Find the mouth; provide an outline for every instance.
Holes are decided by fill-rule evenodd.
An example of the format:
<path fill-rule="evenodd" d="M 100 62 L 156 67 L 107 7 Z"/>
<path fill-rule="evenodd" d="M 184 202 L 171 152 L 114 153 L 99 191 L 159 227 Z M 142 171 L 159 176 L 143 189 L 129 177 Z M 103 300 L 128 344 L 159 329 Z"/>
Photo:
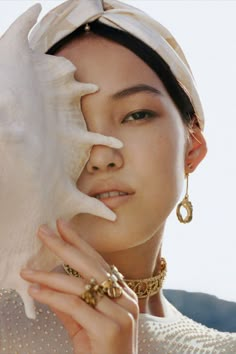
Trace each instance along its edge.
<path fill-rule="evenodd" d="M 100 199 L 104 199 L 116 197 L 128 195 L 128 193 L 120 191 L 111 191 L 107 192 L 101 193 L 94 195 L 95 198 Z"/>
<path fill-rule="evenodd" d="M 108 192 L 104 192 L 96 194 L 93 197 L 99 200 L 108 207 L 113 210 L 118 207 L 127 202 L 131 198 L 134 193 L 129 193 L 121 191 L 106 191 Z"/>

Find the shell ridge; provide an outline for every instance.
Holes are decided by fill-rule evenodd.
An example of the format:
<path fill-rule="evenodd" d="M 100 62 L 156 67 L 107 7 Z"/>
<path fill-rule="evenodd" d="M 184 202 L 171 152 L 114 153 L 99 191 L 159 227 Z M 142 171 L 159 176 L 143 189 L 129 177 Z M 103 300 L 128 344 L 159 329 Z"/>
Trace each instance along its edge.
<path fill-rule="evenodd" d="M 75 215 L 78 213 L 88 213 L 97 216 L 105 218 L 109 220 L 114 221 L 116 217 L 116 214 L 102 203 L 102 202 L 95 198 L 87 196 L 87 195 L 83 193 L 79 190 L 72 186 L 71 191 L 72 192 L 68 195 L 66 200 L 64 200 L 63 206 L 68 213 L 67 218 L 69 218 L 73 215 Z"/>

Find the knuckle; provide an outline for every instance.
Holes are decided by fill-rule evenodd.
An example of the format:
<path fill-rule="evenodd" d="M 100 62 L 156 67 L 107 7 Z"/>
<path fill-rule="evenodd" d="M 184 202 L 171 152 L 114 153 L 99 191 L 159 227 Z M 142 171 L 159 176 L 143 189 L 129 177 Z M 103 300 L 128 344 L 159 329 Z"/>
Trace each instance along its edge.
<path fill-rule="evenodd" d="M 127 331 L 131 330 L 133 328 L 134 322 L 134 318 L 132 314 L 128 312 L 122 317 L 121 322 L 121 326 L 122 330 Z"/>

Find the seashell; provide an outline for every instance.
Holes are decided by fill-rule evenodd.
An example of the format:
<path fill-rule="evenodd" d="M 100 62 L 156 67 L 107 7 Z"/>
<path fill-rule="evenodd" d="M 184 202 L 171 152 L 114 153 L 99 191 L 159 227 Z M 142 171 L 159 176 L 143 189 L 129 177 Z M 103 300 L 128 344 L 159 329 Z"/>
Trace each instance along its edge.
<path fill-rule="evenodd" d="M 114 138 L 88 132 L 81 109 L 80 102 L 82 96 L 97 91 L 97 85 L 80 83 L 74 79 L 75 66 L 65 58 L 51 56 L 31 50 L 28 40 L 28 33 L 35 23 L 41 10 L 41 5 L 36 4 L 19 17 L 0 39 L 0 159 L 1 163 L 0 172 L 0 245 L 1 249 L 0 266 L 0 287 L 15 289 L 21 297 L 24 303 L 26 315 L 30 318 L 35 318 L 35 311 L 33 299 L 28 295 L 27 291 L 29 284 L 19 276 L 19 272 L 22 268 L 27 267 L 49 271 L 62 262 L 44 247 L 36 235 L 39 225 L 43 223 L 48 223 L 56 230 L 55 220 L 60 217 L 68 219 L 79 213 L 89 213 L 114 221 L 116 216 L 113 212 L 97 199 L 89 197 L 78 190 L 76 186 L 76 182 L 89 157 L 91 147 L 95 144 L 105 145 L 114 148 L 122 148 L 122 143 Z"/>

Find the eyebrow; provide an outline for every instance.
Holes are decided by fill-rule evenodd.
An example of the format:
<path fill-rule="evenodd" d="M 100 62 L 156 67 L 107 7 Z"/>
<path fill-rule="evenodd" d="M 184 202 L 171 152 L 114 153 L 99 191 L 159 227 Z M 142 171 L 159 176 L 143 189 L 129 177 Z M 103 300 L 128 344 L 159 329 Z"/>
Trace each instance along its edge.
<path fill-rule="evenodd" d="M 126 88 L 112 95 L 113 100 L 114 99 L 117 99 L 129 96 L 137 93 L 144 92 L 160 95 L 162 95 L 161 91 L 151 86 L 144 84 L 139 84 L 134 86 Z"/>

